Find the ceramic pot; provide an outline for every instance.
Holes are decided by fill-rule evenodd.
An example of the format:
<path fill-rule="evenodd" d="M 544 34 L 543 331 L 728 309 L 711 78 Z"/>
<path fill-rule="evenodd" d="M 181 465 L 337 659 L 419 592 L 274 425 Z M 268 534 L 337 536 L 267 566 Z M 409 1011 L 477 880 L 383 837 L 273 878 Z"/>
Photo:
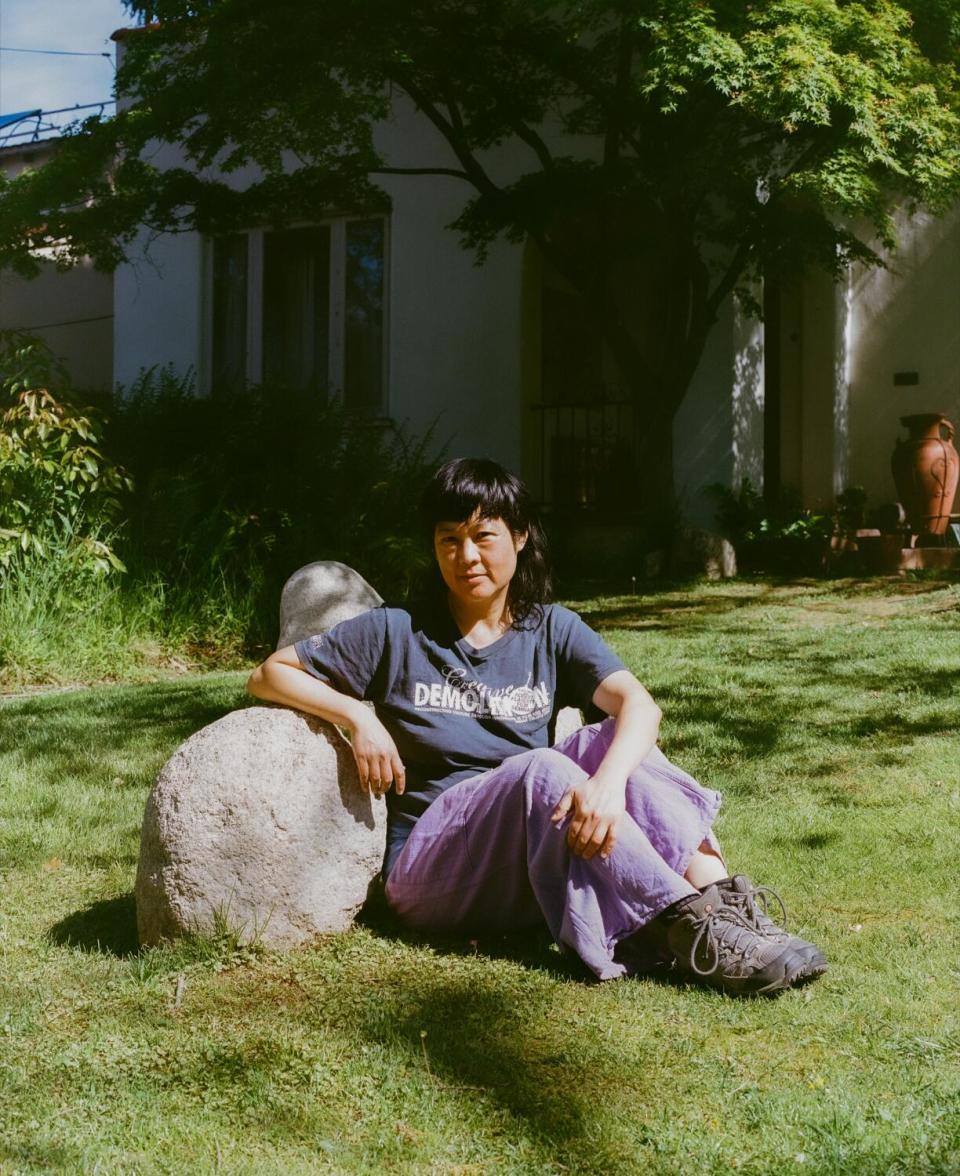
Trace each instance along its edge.
<path fill-rule="evenodd" d="M 891 459 L 892 472 L 899 496 L 913 531 L 919 535 L 942 536 L 946 531 L 960 472 L 960 458 L 953 444 L 954 425 L 939 412 L 901 416 L 901 424 L 909 430 L 909 437 L 905 440 L 898 440 Z"/>

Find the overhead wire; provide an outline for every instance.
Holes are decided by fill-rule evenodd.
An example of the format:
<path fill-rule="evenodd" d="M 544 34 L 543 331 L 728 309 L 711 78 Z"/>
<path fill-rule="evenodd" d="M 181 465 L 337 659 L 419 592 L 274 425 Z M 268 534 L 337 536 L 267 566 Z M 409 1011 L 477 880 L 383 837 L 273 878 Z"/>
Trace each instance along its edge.
<path fill-rule="evenodd" d="M 79 56 L 92 57 L 103 57 L 111 60 L 114 54 L 104 51 L 100 52 L 84 51 L 70 51 L 28 48 L 0 46 L 0 52 L 25 53 L 47 55 Z"/>
<path fill-rule="evenodd" d="M 15 53 L 41 55 L 85 57 L 97 57 L 106 59 L 116 72 L 116 64 L 113 53 L 109 51 L 72 51 L 62 50 L 4 46 L 0 45 L 0 53 Z M 21 132 L 15 133 L 11 130 L 3 139 L 5 145 L 13 138 L 18 138 L 31 132 Z M 103 106 L 114 101 L 110 99 L 103 103 L 86 104 L 82 106 L 79 105 L 72 109 L 86 109 L 96 105 Z M 64 113 L 66 108 L 54 111 L 42 111 L 40 115 L 54 113 Z M 38 126 L 33 137 L 36 138 L 40 131 L 39 118 Z"/>

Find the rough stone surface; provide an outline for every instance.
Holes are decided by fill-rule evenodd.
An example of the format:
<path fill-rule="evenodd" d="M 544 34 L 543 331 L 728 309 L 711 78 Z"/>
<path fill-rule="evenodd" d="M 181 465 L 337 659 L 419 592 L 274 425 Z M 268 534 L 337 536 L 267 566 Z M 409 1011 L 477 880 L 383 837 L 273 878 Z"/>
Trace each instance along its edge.
<path fill-rule="evenodd" d="M 151 944 L 194 931 L 211 931 L 218 912 L 246 939 L 283 947 L 348 928 L 382 863 L 385 841 L 385 803 L 361 790 L 349 745 L 332 725 L 289 709 L 254 707 L 235 711 L 197 732 L 180 747 L 162 769 L 146 805 L 136 886 L 138 927 L 141 944 Z"/>
<path fill-rule="evenodd" d="M 556 726 L 555 741 L 559 742 L 579 729 L 583 724 L 583 717 L 579 709 L 570 707 L 565 707 L 558 712 Z"/>
<path fill-rule="evenodd" d="M 712 580 L 730 578 L 737 575 L 735 548 L 726 538 L 694 526 L 682 526 L 678 532 L 671 552 L 670 569 L 673 575 L 702 574 Z"/>
<path fill-rule="evenodd" d="M 334 561 L 319 561 L 302 567 L 290 576 L 283 588 L 280 606 L 280 635 L 277 648 L 283 648 L 301 639 L 327 631 L 342 620 L 349 619 L 382 603 L 382 598 L 356 571 L 342 563 Z"/>

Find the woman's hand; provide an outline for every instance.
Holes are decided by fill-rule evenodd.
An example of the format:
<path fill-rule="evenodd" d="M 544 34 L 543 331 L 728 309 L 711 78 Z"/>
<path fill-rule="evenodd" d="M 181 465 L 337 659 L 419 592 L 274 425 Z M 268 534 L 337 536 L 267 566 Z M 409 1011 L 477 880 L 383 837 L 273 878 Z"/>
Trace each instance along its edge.
<path fill-rule="evenodd" d="M 572 852 L 588 860 L 600 853 L 601 858 L 607 859 L 615 846 L 617 825 L 625 810 L 625 779 L 598 773 L 568 790 L 561 799 L 552 815 L 552 820 L 557 824 L 573 811 L 567 833 L 567 842 Z"/>
<path fill-rule="evenodd" d="M 656 744 L 661 712 L 646 690 L 628 670 L 613 671 L 596 687 L 592 701 L 597 707 L 616 717 L 615 733 L 594 775 L 564 793 L 552 816 L 553 822 L 559 822 L 572 812 L 566 839 L 572 852 L 586 859 L 592 858 L 599 852 L 602 858 L 608 858 L 616 843 L 617 826 L 625 811 L 626 778 Z"/>
<path fill-rule="evenodd" d="M 351 744 L 362 787 L 378 797 L 383 795 L 392 784 L 398 795 L 405 791 L 405 770 L 393 739 L 372 710 L 364 708 L 350 726 Z"/>

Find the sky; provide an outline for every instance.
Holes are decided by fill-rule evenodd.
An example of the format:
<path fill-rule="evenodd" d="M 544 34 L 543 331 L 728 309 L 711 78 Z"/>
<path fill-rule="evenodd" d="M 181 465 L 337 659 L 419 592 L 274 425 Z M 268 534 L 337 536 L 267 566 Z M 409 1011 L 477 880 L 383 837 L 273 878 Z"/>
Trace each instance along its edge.
<path fill-rule="evenodd" d="M 133 24 L 120 0 L 0 0 L 0 115 L 36 108 L 47 110 L 100 101 L 112 97 L 114 44 L 109 39 L 112 31 Z M 109 53 L 110 59 L 96 56 L 78 57 L 9 52 L 11 48 Z"/>

